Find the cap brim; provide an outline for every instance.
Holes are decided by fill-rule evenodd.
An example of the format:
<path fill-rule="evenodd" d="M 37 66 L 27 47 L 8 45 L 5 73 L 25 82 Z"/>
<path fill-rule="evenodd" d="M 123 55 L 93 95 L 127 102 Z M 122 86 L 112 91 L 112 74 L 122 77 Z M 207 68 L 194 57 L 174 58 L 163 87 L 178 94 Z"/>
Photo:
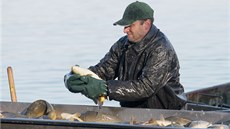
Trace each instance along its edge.
<path fill-rule="evenodd" d="M 133 22 L 121 19 L 121 20 L 118 21 L 113 24 L 114 26 L 118 25 L 123 26 L 127 26 L 132 24 Z"/>

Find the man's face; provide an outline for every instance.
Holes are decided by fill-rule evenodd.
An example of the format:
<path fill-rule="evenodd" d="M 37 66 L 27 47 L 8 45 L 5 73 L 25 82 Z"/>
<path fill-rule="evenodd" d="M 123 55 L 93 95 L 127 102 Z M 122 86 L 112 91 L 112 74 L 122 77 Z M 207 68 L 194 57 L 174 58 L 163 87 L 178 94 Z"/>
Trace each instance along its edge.
<path fill-rule="evenodd" d="M 124 33 L 126 33 L 128 37 L 128 40 L 132 42 L 138 42 L 142 40 L 147 33 L 149 31 L 146 31 L 146 27 L 144 23 L 146 21 L 140 20 L 135 21 L 133 24 L 132 24 L 128 26 L 125 26 L 124 29 Z"/>

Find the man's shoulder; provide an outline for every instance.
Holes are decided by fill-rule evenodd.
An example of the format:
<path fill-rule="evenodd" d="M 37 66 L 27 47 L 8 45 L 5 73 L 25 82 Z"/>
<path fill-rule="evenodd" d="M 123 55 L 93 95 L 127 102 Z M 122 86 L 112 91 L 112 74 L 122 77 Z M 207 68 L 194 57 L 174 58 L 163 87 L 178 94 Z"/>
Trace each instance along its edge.
<path fill-rule="evenodd" d="M 165 35 L 165 34 L 160 31 L 159 31 L 157 35 L 154 40 L 153 39 L 150 45 L 149 45 L 147 49 L 149 50 L 147 51 L 152 51 L 154 53 L 159 53 L 171 51 L 171 52 L 174 51 L 173 45 L 172 45 L 170 41 Z"/>
<path fill-rule="evenodd" d="M 124 36 L 122 37 L 115 42 L 113 46 L 116 47 L 123 47 L 127 41 L 128 40 L 127 36 Z"/>
<path fill-rule="evenodd" d="M 127 42 L 127 36 L 124 36 L 122 37 L 115 42 L 111 47 L 112 50 L 115 51 L 119 51 L 123 50 L 124 47 L 126 42 Z"/>
<path fill-rule="evenodd" d="M 122 37 L 116 42 L 119 42 L 123 44 L 127 42 L 128 40 L 128 39 L 127 35 Z"/>
<path fill-rule="evenodd" d="M 163 32 L 159 31 L 157 36 L 156 37 L 154 41 L 155 44 L 160 45 L 167 47 L 171 46 L 170 47 L 172 46 L 170 41 L 167 37 Z"/>

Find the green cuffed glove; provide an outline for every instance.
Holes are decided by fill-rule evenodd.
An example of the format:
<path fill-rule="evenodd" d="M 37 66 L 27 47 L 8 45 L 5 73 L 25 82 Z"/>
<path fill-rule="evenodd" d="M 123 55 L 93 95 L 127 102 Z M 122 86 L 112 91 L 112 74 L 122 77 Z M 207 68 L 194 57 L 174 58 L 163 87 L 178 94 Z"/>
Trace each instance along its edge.
<path fill-rule="evenodd" d="M 103 80 L 96 79 L 88 75 L 86 76 L 82 76 L 78 74 L 74 74 L 70 73 L 66 75 L 65 74 L 64 80 L 66 88 L 71 92 L 76 93 L 81 93 L 87 97 L 91 99 L 96 103 L 97 103 L 98 98 L 101 96 L 107 96 L 107 89 L 106 82 Z"/>

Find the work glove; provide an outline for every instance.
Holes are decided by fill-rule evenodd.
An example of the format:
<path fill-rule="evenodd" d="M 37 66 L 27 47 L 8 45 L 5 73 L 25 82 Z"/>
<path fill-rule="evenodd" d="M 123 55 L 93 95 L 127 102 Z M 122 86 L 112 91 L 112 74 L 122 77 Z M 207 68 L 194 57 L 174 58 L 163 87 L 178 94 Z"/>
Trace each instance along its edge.
<path fill-rule="evenodd" d="M 91 75 L 82 76 L 78 74 L 74 74 L 70 73 L 66 75 L 65 74 L 64 80 L 66 88 L 71 92 L 76 93 L 81 93 L 87 97 L 91 99 L 97 104 L 97 101 L 100 96 L 107 96 L 107 89 L 106 82 L 103 80 L 96 79 L 90 76 Z"/>
<path fill-rule="evenodd" d="M 66 88 L 69 89 L 67 84 L 67 80 L 73 75 L 72 71 L 70 72 L 64 76 L 64 83 Z"/>

